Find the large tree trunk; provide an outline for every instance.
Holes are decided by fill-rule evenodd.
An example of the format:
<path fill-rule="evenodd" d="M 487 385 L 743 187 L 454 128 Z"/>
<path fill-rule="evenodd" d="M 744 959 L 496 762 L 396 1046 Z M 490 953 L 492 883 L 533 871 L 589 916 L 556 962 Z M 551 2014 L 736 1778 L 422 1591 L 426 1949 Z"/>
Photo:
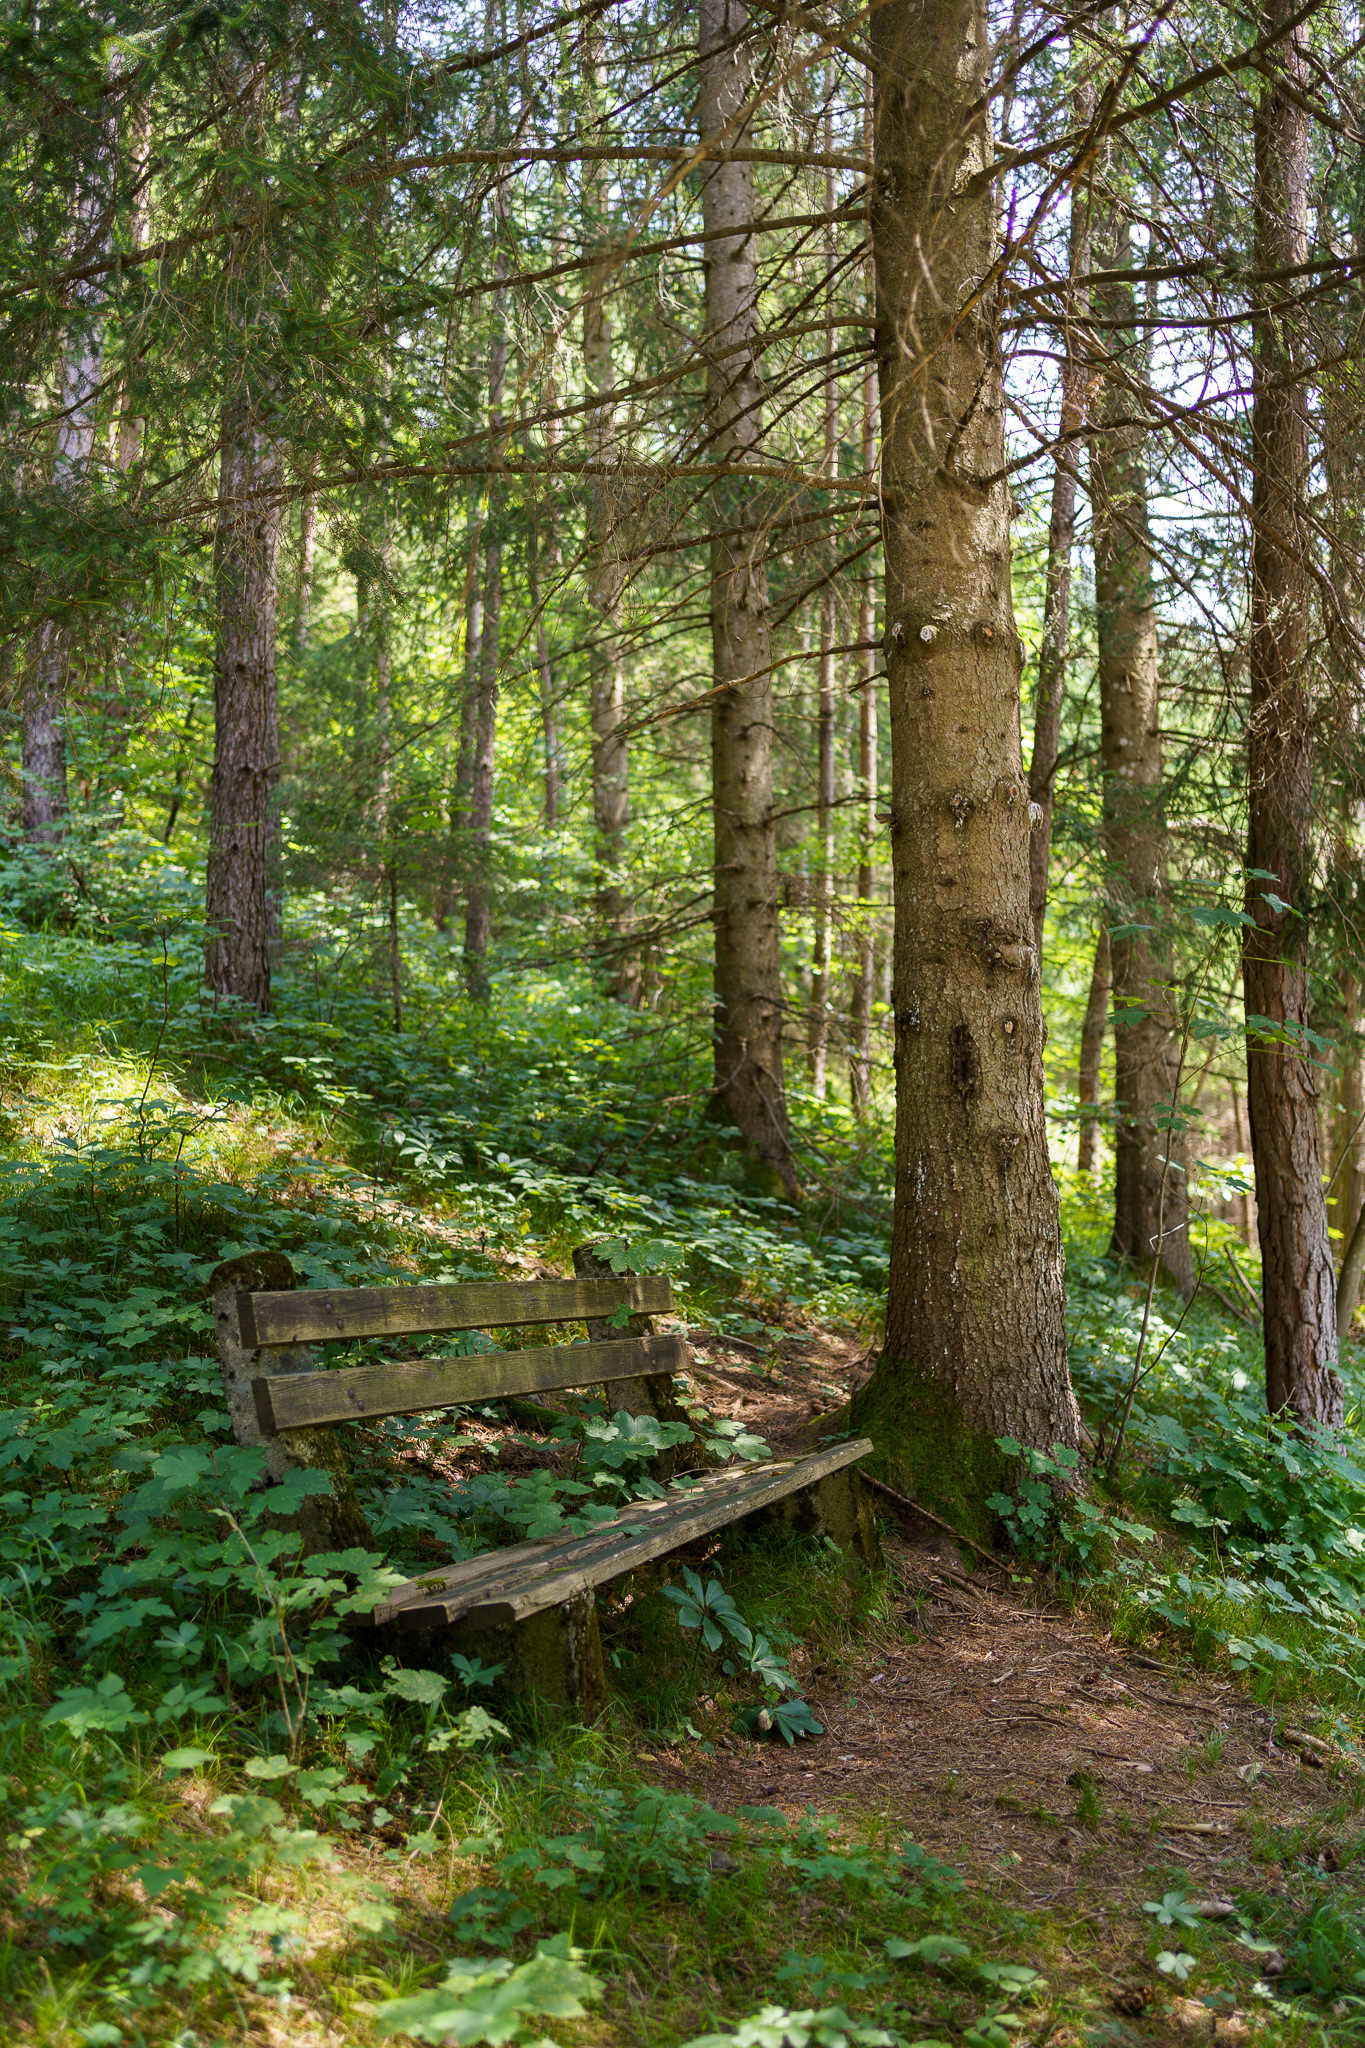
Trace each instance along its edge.
<path fill-rule="evenodd" d="M 211 791 L 206 902 L 206 977 L 212 992 L 264 1011 L 270 1008 L 269 920 L 267 888 L 268 824 L 278 756 L 276 674 L 276 574 L 281 522 L 278 451 L 243 405 L 234 402 L 225 416 L 218 520 L 214 559 L 217 628 L 214 683 L 215 741 Z"/>
<path fill-rule="evenodd" d="M 1085 413 L 1087 364 L 1078 351 L 1078 335 L 1069 318 L 1063 342 L 1058 433 L 1051 504 L 1033 742 L 1029 771 L 1032 829 L 1030 840 L 1030 908 L 1035 948 L 1041 963 L 1050 860 L 1051 834 L 1070 628 L 1071 557 L 1075 534 L 1078 470 Z M 1089 269 L 1088 201 L 1079 189 L 1072 196 L 1069 268 L 1072 281 Z M 1094 112 L 1094 88 L 1084 87 L 1074 95 L 1078 120 L 1088 122 Z M 1067 316 L 1085 312 L 1086 289 L 1072 282 L 1067 293 Z"/>
<path fill-rule="evenodd" d="M 714 1111 L 737 1129 L 748 1155 L 791 1194 L 796 1193 L 783 1074 L 783 1005 L 772 771 L 772 687 L 765 534 L 743 479 L 713 487 L 710 603 L 713 657 L 712 766 L 714 837 Z M 705 301 L 709 461 L 742 465 L 759 451 L 762 435 L 762 391 L 757 352 L 759 317 L 752 165 L 729 160 L 705 165 L 700 172 L 705 243 Z M 743 39 L 748 17 L 741 0 L 700 0 L 700 136 L 742 145 L 745 132 L 731 128 L 748 100 L 752 63 Z"/>
<path fill-rule="evenodd" d="M 1261 1253 L 1267 1404 L 1305 1426 L 1337 1427 L 1343 1414 L 1334 1307 L 1334 1280 L 1320 1167 L 1314 1071 L 1302 1034 L 1310 1021 L 1303 916 L 1312 886 L 1312 705 L 1308 656 L 1311 542 L 1306 505 L 1309 465 L 1303 322 L 1272 286 L 1276 310 L 1263 310 L 1255 326 L 1252 424 L 1253 502 L 1247 911 L 1254 921 L 1244 936 L 1243 972 L 1248 1031 L 1248 1095 Z M 1298 98 L 1307 84 L 1301 29 L 1295 29 L 1269 57 L 1254 115 L 1256 274 L 1280 275 L 1307 261 L 1308 118 Z M 1260 17 L 1265 36 L 1280 35 L 1291 0 L 1267 0 Z"/>
<path fill-rule="evenodd" d="M 1115 1253 L 1146 1265 L 1154 1256 L 1185 1295 L 1195 1284 L 1188 1235 L 1187 1145 L 1178 1124 L 1182 1041 L 1171 1001 L 1158 645 L 1143 428 L 1130 422 L 1141 406 L 1128 379 L 1139 382 L 1146 362 L 1130 278 L 1104 276 L 1132 269 L 1131 233 L 1118 182 L 1120 170 L 1112 143 L 1106 151 L 1091 231 L 1097 282 L 1092 301 L 1101 321 L 1097 343 L 1111 358 L 1090 455 L 1100 689 L 1106 895 L 1112 950 L 1116 1120 Z"/>
<path fill-rule="evenodd" d="M 928 11 L 911 0 L 887 0 L 869 24 L 878 76 L 877 179 L 872 216 L 882 428 L 883 530 L 892 750 L 892 856 L 896 913 L 894 1007 L 897 1086 L 896 1180 L 885 1351 L 853 1407 L 854 1424 L 875 1437 L 880 1468 L 898 1487 L 977 1533 L 992 1521 L 984 1500 L 1013 1469 L 997 1438 L 1075 1449 L 1080 1427 L 1066 1363 L 1058 1205 L 1045 1143 L 1041 1000 L 1028 897 L 1029 802 L 1022 760 L 1018 683 L 1022 654 L 1012 609 L 998 296 L 979 292 L 997 255 L 987 91 L 991 49 L 985 0 L 948 0 Z"/>

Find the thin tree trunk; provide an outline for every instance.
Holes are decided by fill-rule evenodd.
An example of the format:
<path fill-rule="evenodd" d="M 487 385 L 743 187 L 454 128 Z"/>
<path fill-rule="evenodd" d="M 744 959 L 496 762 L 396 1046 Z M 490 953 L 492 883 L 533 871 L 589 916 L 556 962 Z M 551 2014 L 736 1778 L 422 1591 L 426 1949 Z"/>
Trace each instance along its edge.
<path fill-rule="evenodd" d="M 796 1188 L 783 1076 L 783 998 L 772 772 L 772 695 L 765 536 L 752 495 L 742 482 L 717 485 L 712 492 L 711 623 L 713 657 L 712 774 L 714 833 L 714 1113 L 735 1127 L 750 1158 L 794 1196 Z M 701 170 L 703 225 L 709 236 L 704 252 L 709 456 L 713 462 L 743 464 L 757 454 L 762 438 L 758 292 L 752 165 L 734 160 L 707 164 Z M 734 146 L 745 139 L 741 119 L 751 89 L 751 60 L 744 38 L 748 16 L 740 0 L 700 0 L 700 136 Z"/>
<path fill-rule="evenodd" d="M 807 1065 L 812 1094 L 823 1101 L 827 1093 L 833 932 L 836 687 L 835 661 L 836 609 L 833 588 L 827 584 L 821 598 L 817 730 L 817 782 L 816 799 L 817 855 L 811 997 L 808 1018 Z M 837 231 L 832 218 L 826 226 L 824 252 L 827 271 L 822 467 L 825 475 L 834 481 L 838 467 L 838 384 L 833 362 L 836 344 L 835 313 L 835 269 L 837 262 Z M 825 181 L 825 207 L 832 216 L 836 202 L 834 172 L 827 169 Z M 833 153 L 832 114 L 827 104 L 824 127 L 826 153 Z M 826 69 L 826 97 L 833 91 L 832 70 Z"/>
<path fill-rule="evenodd" d="M 872 1086 L 872 1022 L 876 983 L 876 935 L 873 906 L 876 877 L 877 792 L 879 782 L 876 621 L 876 567 L 869 556 L 862 583 L 859 624 L 861 682 L 858 693 L 859 857 L 857 884 L 859 903 L 859 962 L 851 1018 L 850 1091 L 854 1111 L 860 1114 L 870 1105 Z M 877 366 L 870 358 L 864 366 L 862 390 L 862 464 L 865 477 L 873 478 L 877 454 Z M 873 88 L 870 72 L 865 76 L 863 129 L 864 153 L 871 154 L 874 144 Z M 868 267 L 869 310 L 875 312 L 875 279 L 870 261 Z"/>
<path fill-rule="evenodd" d="M 1310 1020 L 1303 923 L 1313 877 L 1312 716 L 1309 657 L 1311 537 L 1306 507 L 1309 461 L 1303 317 L 1279 303 L 1256 322 L 1253 341 L 1251 626 L 1248 749 L 1249 827 L 1246 909 L 1254 923 L 1244 934 L 1243 968 L 1247 1034 L 1248 1097 L 1261 1253 L 1267 1405 L 1305 1427 L 1337 1428 L 1345 1411 L 1337 1358 L 1334 1279 L 1319 1158 L 1314 1071 L 1302 1035 Z M 1299 99 L 1308 84 L 1302 28 L 1282 35 L 1291 0 L 1267 0 L 1260 15 L 1263 35 L 1281 38 L 1266 61 L 1254 114 L 1256 274 L 1276 275 L 1307 262 L 1308 117 Z"/>
<path fill-rule="evenodd" d="M 1067 1372 L 1059 1217 L 1044 1128 L 1043 1028 L 1028 893 L 1029 802 L 1022 758 L 1018 684 L 1021 655 L 1012 604 L 998 294 L 977 295 L 996 258 L 996 200 L 988 179 L 991 36 L 984 0 L 946 0 L 929 10 L 910 0 L 888 0 L 869 21 L 878 82 L 875 194 L 872 213 L 882 430 L 882 493 L 893 783 L 891 837 L 896 919 L 894 993 L 897 1100 L 896 1173 L 885 1351 L 853 1406 L 853 1423 L 874 1435 L 880 1470 L 898 1487 L 974 1534 L 991 1525 L 984 1498 L 1013 1474 L 999 1436 L 1032 1446 L 1078 1446 L 1079 1419 Z"/>
<path fill-rule="evenodd" d="M 829 1006 L 832 954 L 835 787 L 835 610 L 832 592 L 826 590 L 821 600 L 817 717 L 816 847 L 813 897 L 814 927 L 807 1043 L 807 1067 L 812 1093 L 817 1100 L 824 1100 L 827 1092 L 829 1039 Z"/>
<path fill-rule="evenodd" d="M 1098 1114 L 1101 1064 L 1111 988 L 1111 958 L 1109 932 L 1102 921 L 1097 938 L 1089 992 L 1081 1030 L 1079 1058 L 1077 1172 L 1092 1174 L 1097 1171 L 1099 1160 L 1098 1143 L 1099 1125 Z"/>
<path fill-rule="evenodd" d="M 545 598 L 540 572 L 538 531 L 534 511 L 527 530 L 527 564 L 528 590 L 535 620 L 536 640 L 536 658 L 542 731 L 544 785 L 543 814 L 547 828 L 557 826 L 560 805 L 559 744 L 554 682 L 545 612 Z"/>
<path fill-rule="evenodd" d="M 279 474 L 279 451 L 237 401 L 226 414 L 214 566 L 217 626 L 214 682 L 215 742 L 211 792 L 206 899 L 206 978 L 213 993 L 264 1011 L 270 1008 L 269 918 L 267 896 L 267 843 L 271 798 L 278 757 L 277 700 L 275 682 L 276 571 L 280 532 L 280 503 L 271 494 Z"/>
<path fill-rule="evenodd" d="M 465 590 L 465 611 L 457 741 L 445 860 L 438 884 L 434 909 L 434 920 L 437 931 L 447 933 L 460 900 L 467 867 L 466 839 L 471 786 L 478 685 L 478 665 L 482 626 L 482 605 L 479 571 L 480 525 L 472 527 Z"/>
<path fill-rule="evenodd" d="M 491 883 L 489 871 L 495 774 L 496 728 L 499 682 L 502 586 L 501 547 L 492 526 L 484 549 L 483 598 L 468 821 L 469 881 L 467 890 L 464 939 L 465 974 L 470 993 L 481 1000 L 489 993 L 487 962 L 491 925 Z"/>
<path fill-rule="evenodd" d="M 1365 641 L 1365 607 L 1361 600 L 1365 555 L 1365 380 L 1351 344 L 1365 310 L 1358 284 L 1345 298 L 1331 353 L 1335 359 L 1319 386 L 1323 462 L 1330 510 L 1330 602 L 1324 602 L 1333 703 L 1330 728 L 1336 747 L 1321 776 L 1334 797 L 1335 841 L 1328 891 L 1336 909 L 1336 1082 L 1329 1111 L 1331 1172 L 1327 1192 L 1329 1229 L 1336 1234 L 1341 1272 L 1357 1220 L 1365 1207 L 1365 1034 L 1362 1030 L 1361 929 L 1357 907 L 1365 898 L 1365 777 L 1362 773 L 1361 686 Z M 1358 266 L 1365 255 L 1365 217 L 1358 193 L 1353 211 L 1352 253 Z M 1338 1339 L 1345 1329 L 1338 1309 Z"/>
<path fill-rule="evenodd" d="M 1107 912 L 1111 938 L 1115 1055 L 1116 1147 L 1114 1252 L 1144 1265 L 1154 1257 L 1187 1296 L 1195 1284 L 1188 1235 L 1187 1147 L 1179 1119 L 1180 1035 L 1171 1004 L 1158 643 L 1143 427 L 1130 423 L 1139 404 L 1124 375 L 1139 377 L 1146 364 L 1132 280 L 1103 273 L 1132 271 L 1132 245 L 1115 146 L 1109 143 L 1100 166 L 1091 235 L 1098 281 L 1092 298 L 1096 314 L 1105 324 L 1098 341 L 1112 358 L 1090 451 L 1101 713 L 1101 748 Z"/>
<path fill-rule="evenodd" d="M 1087 364 L 1078 352 L 1079 338 L 1068 317 L 1060 377 L 1059 441 L 1054 467 L 1033 742 L 1029 772 L 1032 829 L 1030 839 L 1030 908 L 1035 948 L 1041 963 L 1050 860 L 1051 834 L 1070 628 L 1069 602 L 1081 441 L 1085 415 Z M 1069 264 L 1072 281 L 1089 270 L 1088 202 L 1078 189 L 1072 199 Z M 1094 88 L 1083 87 L 1073 96 L 1078 123 L 1088 123 L 1094 114 Z M 1067 314 L 1085 315 L 1085 291 L 1072 282 L 1067 293 Z"/>
<path fill-rule="evenodd" d="M 463 954 L 468 993 L 482 1001 L 489 993 L 487 961 L 491 924 L 491 846 L 495 773 L 496 731 L 500 673 L 500 635 L 502 592 L 501 524 L 503 490 L 498 474 L 503 458 L 503 407 L 509 339 L 495 298 L 488 373 L 489 497 L 482 584 L 482 611 L 477 682 L 470 761 L 470 791 L 467 824 L 469 875 L 466 897 Z M 493 229 L 498 246 L 494 274 L 505 281 L 510 269 L 505 240 L 507 200 L 501 183 L 493 193 Z"/>
<path fill-rule="evenodd" d="M 30 647 L 24 683 L 21 758 L 23 832 L 37 843 L 51 843 L 61 836 L 68 810 L 65 709 L 76 643 L 75 614 L 64 606 L 40 622 Z M 93 478 L 96 437 L 96 410 L 104 364 L 104 288 L 101 281 L 76 286 L 61 358 L 59 414 L 52 471 L 53 492 L 74 523 Z M 112 188 L 116 158 L 116 134 L 111 121 L 102 117 L 91 139 L 89 159 L 74 208 L 72 247 L 86 249 L 95 237 L 101 250 L 107 248 L 112 225 Z M 78 555 L 80 546 L 72 537 L 72 551 Z"/>
<path fill-rule="evenodd" d="M 129 254 L 139 253 L 147 241 L 150 219 L 150 187 L 151 107 L 145 97 L 133 103 L 128 112 L 123 155 L 125 174 L 133 183 L 133 196 L 126 219 L 125 232 Z M 141 359 L 135 351 L 126 361 L 120 382 L 113 453 L 118 474 L 127 478 L 138 467 L 142 455 L 145 421 L 138 412 L 135 388 Z"/>
<path fill-rule="evenodd" d="M 616 533 L 610 468 L 617 456 L 615 406 L 605 397 L 589 411 L 587 423 L 588 454 L 596 467 L 588 488 L 587 581 L 589 597 L 605 626 L 595 649 L 590 680 L 591 757 L 598 914 L 612 952 L 611 993 L 629 1000 L 638 978 L 621 945 L 629 915 L 623 885 L 623 865 L 629 817 L 629 762 L 625 728 L 625 688 L 620 633 L 624 580 Z M 589 395 L 610 393 L 615 383 L 614 338 L 607 289 L 613 267 L 610 252 L 603 251 L 590 267 L 583 303 L 584 384 Z M 594 17 L 582 29 L 582 68 L 588 116 L 594 134 L 605 137 L 600 116 L 602 93 L 601 21 Z M 597 249 L 604 239 L 605 183 L 601 166 L 585 163 L 583 178 L 583 239 L 588 248 Z"/>
<path fill-rule="evenodd" d="M 482 543 L 482 522 L 476 522 L 471 534 L 466 594 L 460 727 L 451 811 L 453 831 L 466 828 L 472 787 L 474 746 L 478 699 L 479 654 L 482 638 L 483 609 L 480 558 Z"/>
<path fill-rule="evenodd" d="M 296 653 L 302 654 L 308 645 L 313 599 L 316 558 L 317 506 L 315 493 L 308 489 L 301 500 L 298 567 L 296 594 L 294 642 Z"/>

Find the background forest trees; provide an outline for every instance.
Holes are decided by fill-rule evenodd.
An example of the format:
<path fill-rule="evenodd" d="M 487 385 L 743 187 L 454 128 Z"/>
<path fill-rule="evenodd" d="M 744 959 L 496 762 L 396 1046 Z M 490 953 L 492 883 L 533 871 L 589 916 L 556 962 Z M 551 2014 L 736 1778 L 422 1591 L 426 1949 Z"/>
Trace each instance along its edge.
<path fill-rule="evenodd" d="M 549 980 L 621 1011 L 712 1165 L 776 1201 L 830 1200 L 832 1133 L 876 1151 L 900 1098 L 889 1348 L 926 1392 L 936 1358 L 973 1435 L 1071 1442 L 1053 1170 L 1115 1173 L 1113 1252 L 1189 1293 L 1213 1285 L 1198 1219 L 1231 1216 L 1263 1251 L 1269 1399 L 1306 1422 L 1340 1420 L 1333 1271 L 1360 1217 L 1360 461 L 1360 35 L 1349 11 L 1269 1 L 1256 22 L 1224 8 L 941 9 L 651 4 L 336 7 L 11 9 L 3 31 L 0 522 L 7 914 L 28 924 L 116 933 L 203 959 L 204 994 L 224 1035 L 269 1031 L 272 1006 L 359 980 L 397 1033 L 423 1034 L 456 1002 L 526 1001 Z M 994 1401 L 1022 1340 L 1042 1397 L 1032 1423 Z M 983 1359 L 979 1397 L 957 1366 Z"/>

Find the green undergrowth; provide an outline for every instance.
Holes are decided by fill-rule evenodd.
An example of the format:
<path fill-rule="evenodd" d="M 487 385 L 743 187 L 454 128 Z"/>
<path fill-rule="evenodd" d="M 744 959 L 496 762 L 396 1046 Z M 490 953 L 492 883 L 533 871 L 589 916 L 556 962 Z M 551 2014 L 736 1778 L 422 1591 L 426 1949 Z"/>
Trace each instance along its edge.
<path fill-rule="evenodd" d="M 613 1718 L 595 1734 L 538 1727 L 500 1695 L 497 1672 L 451 1656 L 410 1663 L 371 1642 L 355 1620 L 394 1578 L 529 1535 L 583 1528 L 654 1491 L 657 1453 L 686 1448 L 684 1466 L 764 1455 L 761 1439 L 702 1410 L 666 1426 L 581 1403 L 542 1431 L 497 1413 L 399 1419 L 351 1436 L 373 1547 L 303 1560 L 276 1515 L 316 1478 L 264 1492 L 260 1456 L 233 1443 L 211 1341 L 205 1282 L 219 1260 L 262 1245 L 288 1253 L 304 1285 L 566 1271 L 573 1246 L 591 1239 L 622 1270 L 669 1271 L 686 1324 L 743 1338 L 755 1360 L 825 1324 L 873 1337 L 885 1275 L 886 1130 L 797 1099 L 804 1171 L 821 1194 L 796 1207 L 749 1188 L 703 1110 L 705 1049 L 665 1019 L 630 1017 L 582 982 L 525 976 L 482 1008 L 452 999 L 454 961 L 429 938 L 414 946 L 403 1035 L 320 919 L 311 950 L 281 974 L 274 1018 L 232 1020 L 203 1006 L 195 934 L 131 892 L 117 929 L 7 933 L 0 963 L 0 1815 L 4 1844 L 0 1995 L 7 2037 L 53 2048 L 205 2048 L 287 2036 L 365 2045 L 388 2037 L 672 2048 L 711 2038 L 753 2047 L 1103 2038 L 1082 1931 L 1012 1905 L 1008 1870 L 944 1868 L 877 1811 L 844 1823 L 727 1811 L 645 1780 L 643 1758 L 705 1769 L 721 1751 L 822 1741 L 807 1693 L 833 1689 L 906 1633 L 886 1578 L 851 1569 L 826 1545 L 758 1535 L 670 1560 L 601 1598 Z M 1203 1301 L 1185 1314 L 1159 1296 L 1116 1469 L 1060 1506 L 1047 1464 L 1018 1476 L 995 1510 L 1019 1550 L 1018 1573 L 1082 1599 L 1123 1638 L 1228 1669 L 1349 1753 L 1359 1727 L 1365 1483 L 1354 1462 L 1356 1412 L 1339 1449 L 1303 1445 L 1265 1423 L 1248 1337 Z M 1356 2011 L 1357 1922 L 1306 1876 L 1292 1903 L 1245 1901 L 1231 1934 L 1152 1923 L 1142 1966 L 1182 1954 L 1215 1985 L 1238 1940 L 1243 1991 L 1271 1938 L 1291 1961 L 1261 2004 L 1284 2040 L 1311 2039 L 1325 2000 Z M 1132 1378 L 1141 1294 L 1093 1250 L 1094 1193 L 1070 1182 L 1072 1366 L 1093 1432 L 1108 1448 Z M 484 1330 L 427 1348 L 477 1351 L 508 1336 Z M 322 1360 L 380 1357 L 379 1346 L 321 1347 Z"/>
<path fill-rule="evenodd" d="M 1365 1724 L 1365 1464 L 1359 1352 L 1349 1345 L 1342 1360 L 1348 1411 L 1340 1436 L 1309 1441 L 1266 1414 L 1259 1338 L 1252 1329 L 1200 1294 L 1188 1305 L 1159 1289 L 1149 1308 L 1144 1284 L 1085 1246 L 1073 1247 L 1069 1265 L 1069 1349 L 1072 1377 L 1093 1441 L 1091 1459 L 1007 1450 L 1025 1463 L 1027 1473 L 994 1503 L 1026 1577 L 1042 1572 L 1108 1621 L 1117 1640 L 1159 1648 L 1172 1657 L 1239 1674 L 1266 1704 L 1302 1704 L 1330 1722 L 1334 1738 L 1354 1749 Z"/>

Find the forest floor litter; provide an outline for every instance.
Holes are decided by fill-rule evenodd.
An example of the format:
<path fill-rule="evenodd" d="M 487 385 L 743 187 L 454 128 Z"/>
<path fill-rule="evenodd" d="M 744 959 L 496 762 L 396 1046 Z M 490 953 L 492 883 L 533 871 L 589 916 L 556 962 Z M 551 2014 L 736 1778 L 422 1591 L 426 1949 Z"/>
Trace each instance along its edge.
<path fill-rule="evenodd" d="M 1209 1922 L 1231 1917 L 1233 1896 L 1285 1897 L 1298 1875 L 1336 1878 L 1355 1903 L 1363 1779 L 1357 1761 L 1292 1720 L 1313 1720 L 1311 1705 L 1286 1716 L 1256 1702 L 1246 1684 L 1120 1644 L 1091 1616 L 1058 1603 L 1024 1565 L 986 1571 L 937 1529 L 908 1512 L 883 1516 L 884 1549 L 905 1634 L 831 1668 L 796 1664 L 824 1737 L 790 1747 L 719 1732 L 712 1754 L 639 1748 L 640 1767 L 657 1782 L 702 1796 L 720 1811 L 763 1804 L 796 1821 L 809 1810 L 896 1838 L 904 1835 L 963 1874 L 968 1889 L 1023 1913 L 1043 1911 L 1084 1942 L 1076 1974 L 1105 1982 L 1113 2024 L 1086 2037 L 1120 2048 L 1125 2040 L 1164 2038 L 1232 2043 L 1247 2038 L 1258 2015 L 1182 1993 L 1156 1976 L 1149 1955 L 1153 1925 L 1143 1906 L 1175 1882 Z M 869 1368 L 865 1351 L 827 1336 L 781 1346 L 775 1370 L 748 1370 L 718 1342 L 699 1359 L 695 1377 L 718 1412 L 731 1412 L 788 1455 L 819 1441 L 820 1408 L 835 1413 Z M 1273 1953 L 1258 1960 L 1272 1983 L 1283 1961 Z"/>

